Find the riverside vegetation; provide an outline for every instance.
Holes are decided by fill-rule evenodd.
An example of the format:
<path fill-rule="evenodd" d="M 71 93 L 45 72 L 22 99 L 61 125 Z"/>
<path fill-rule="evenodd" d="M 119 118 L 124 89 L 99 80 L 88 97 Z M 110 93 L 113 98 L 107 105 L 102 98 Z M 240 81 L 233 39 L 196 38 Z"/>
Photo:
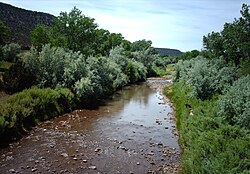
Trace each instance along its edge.
<path fill-rule="evenodd" d="M 202 38 L 206 50 L 202 51 L 193 50 L 177 57 L 160 57 L 151 46 L 151 41 L 142 40 L 131 43 L 123 38 L 121 34 L 111 33 L 107 30 L 99 29 L 93 19 L 82 15 L 80 10 L 75 8 L 69 13 L 63 12 L 54 19 L 51 26 L 39 25 L 32 31 L 31 36 L 33 46 L 30 51 L 20 53 L 20 46 L 13 44 L 4 45 L 9 29 L 0 21 L 1 69 L 0 88 L 8 94 L 1 93 L 0 108 L 0 136 L 1 140 L 21 135 L 40 121 L 46 120 L 75 108 L 93 104 L 99 99 L 107 97 L 117 90 L 128 84 L 143 81 L 149 76 L 164 75 L 164 70 L 167 64 L 174 63 L 176 73 L 174 77 L 174 85 L 165 89 L 165 94 L 173 101 L 176 110 L 177 126 L 179 130 L 180 137 L 179 141 L 183 149 L 181 164 L 183 173 L 250 173 L 250 136 L 249 132 L 250 126 L 250 68 L 250 42 L 249 38 L 250 28 L 250 21 L 249 6 L 244 4 L 241 12 L 242 16 L 231 23 L 226 23 L 222 32 L 213 32 Z"/>
<path fill-rule="evenodd" d="M 241 11 L 242 17 L 236 20 L 232 23 L 226 23 L 223 30 L 217 33 L 213 32 L 204 37 L 203 40 L 206 50 L 201 52 L 193 51 L 179 57 L 179 61 L 175 66 L 176 73 L 174 79 L 175 82 L 173 86 L 165 89 L 165 93 L 175 105 L 177 121 L 180 137 L 179 141 L 183 150 L 182 159 L 182 172 L 191 174 L 204 173 L 209 173 L 218 174 L 223 173 L 242 174 L 250 173 L 250 74 L 250 70 L 249 66 L 250 58 L 250 36 L 249 38 L 250 31 L 249 27 L 250 23 L 249 5 L 244 4 Z"/>
<path fill-rule="evenodd" d="M 145 81 L 148 76 L 154 76 L 162 73 L 168 62 L 166 57 L 160 57 L 151 46 L 152 42 L 145 40 L 136 41 L 132 43 L 124 39 L 121 34 L 111 33 L 108 30 L 100 29 L 93 19 L 82 14 L 80 10 L 75 7 L 70 13 L 62 12 L 58 17 L 54 18 L 50 27 L 41 24 L 37 25 L 31 33 L 32 47 L 29 51 L 21 51 L 21 47 L 15 43 L 6 43 L 9 32 L 4 23 L 0 21 L 0 39 L 1 43 L 0 50 L 1 71 L 0 82 L 1 91 L 0 114 L 0 133 L 1 143 L 7 142 L 14 137 L 19 137 L 29 129 L 40 121 L 46 120 L 79 107 L 83 107 L 93 105 L 100 99 L 106 98 L 125 85 Z"/>

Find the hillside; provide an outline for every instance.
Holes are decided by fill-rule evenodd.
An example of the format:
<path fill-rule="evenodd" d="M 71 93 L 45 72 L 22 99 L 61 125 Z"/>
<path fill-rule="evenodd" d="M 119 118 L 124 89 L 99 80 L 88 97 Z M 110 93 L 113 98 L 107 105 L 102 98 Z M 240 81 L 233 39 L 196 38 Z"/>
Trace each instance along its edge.
<path fill-rule="evenodd" d="M 37 24 L 43 24 L 47 26 L 51 25 L 52 20 L 54 16 L 50 14 L 46 13 L 27 10 L 21 8 L 15 7 L 11 5 L 0 2 L 0 20 L 2 20 L 10 30 L 9 38 L 7 41 L 7 43 L 13 42 L 18 43 L 24 47 L 30 47 L 31 45 L 30 33 Z M 155 48 L 158 53 L 162 55 L 174 56 L 178 56 L 182 54 L 182 52 L 178 50 L 174 49 L 164 48 Z"/>
<path fill-rule="evenodd" d="M 46 13 L 45 13 L 27 10 L 15 7 L 11 5 L 2 3 L 0 1 L 0 20 L 2 20 L 6 25 L 9 28 L 10 32 L 9 38 L 7 42 L 14 42 L 18 43 L 24 47 L 30 46 L 31 44 L 30 33 L 37 24 L 43 24 L 47 26 L 51 24 L 53 17 L 54 16 Z"/>
<path fill-rule="evenodd" d="M 182 54 L 184 54 L 179 50 L 175 49 L 163 48 L 155 48 L 155 49 L 159 54 L 163 55 L 174 56 L 178 56 Z"/>

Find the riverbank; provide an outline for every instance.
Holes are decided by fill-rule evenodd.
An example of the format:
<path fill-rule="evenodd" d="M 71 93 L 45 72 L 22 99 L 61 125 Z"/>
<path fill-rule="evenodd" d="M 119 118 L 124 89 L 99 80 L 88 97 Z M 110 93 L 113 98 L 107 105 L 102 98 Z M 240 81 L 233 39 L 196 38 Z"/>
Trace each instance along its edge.
<path fill-rule="evenodd" d="M 172 112 L 168 114 L 173 125 L 172 134 L 176 136 L 179 140 L 178 128 L 177 130 L 176 123 L 175 109 L 174 105 L 166 95 L 165 90 L 165 89 L 169 88 L 172 84 L 172 75 L 166 75 L 168 76 L 158 77 L 148 78 L 148 80 L 147 81 L 151 83 L 147 83 L 148 86 L 153 89 L 158 91 L 159 93 L 162 97 L 164 102 L 168 103 L 168 105 L 172 108 Z M 178 161 L 176 163 L 169 165 L 170 164 L 165 164 L 164 167 L 164 174 L 170 174 L 179 173 L 181 169 L 180 168 L 180 161 Z M 180 156 L 179 159 L 180 160 Z"/>
<path fill-rule="evenodd" d="M 205 172 L 214 173 L 240 173 L 245 170 L 245 171 L 249 171 L 248 162 L 250 153 L 249 148 L 250 143 L 249 131 L 238 126 L 233 126 L 224 121 L 218 114 L 218 98 L 214 97 L 213 99 L 203 101 L 195 98 L 191 98 L 187 95 L 190 90 L 183 82 L 177 82 L 173 86 L 165 88 L 164 94 L 173 102 L 176 109 L 177 126 L 180 134 L 179 141 L 182 150 L 181 163 L 182 171 L 185 173 L 207 173 Z"/>

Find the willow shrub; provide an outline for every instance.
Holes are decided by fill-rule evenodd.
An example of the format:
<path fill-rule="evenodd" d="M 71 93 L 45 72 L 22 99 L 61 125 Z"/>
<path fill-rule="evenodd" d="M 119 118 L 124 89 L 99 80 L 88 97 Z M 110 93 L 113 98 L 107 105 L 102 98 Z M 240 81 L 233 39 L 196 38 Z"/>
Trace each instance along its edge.
<path fill-rule="evenodd" d="M 243 77 L 236 81 L 225 95 L 221 96 L 218 102 L 218 104 L 220 107 L 220 112 L 219 112 L 222 117 L 231 124 L 234 125 L 236 124 L 244 127 L 248 129 L 250 129 L 250 75 Z"/>
<path fill-rule="evenodd" d="M 217 98 L 214 97 L 210 100 L 205 100 L 203 101 L 199 99 L 189 97 L 190 89 L 182 82 L 178 82 L 171 87 L 165 90 L 165 94 L 169 97 L 174 104 L 176 109 L 177 124 L 180 136 L 179 141 L 183 151 L 181 162 L 183 171 L 184 174 L 211 173 L 217 174 L 224 173 L 250 173 L 250 135 L 248 130 L 234 125 L 230 125 L 226 122 L 223 119 L 219 114 L 217 114 L 220 109 L 217 104 Z M 184 106 L 187 104 L 191 105 L 194 113 L 190 115 L 189 109 Z"/>
<path fill-rule="evenodd" d="M 73 97 L 74 97 L 70 90 L 65 88 L 58 88 L 54 90 L 49 88 L 42 89 L 36 88 L 38 87 L 33 87 L 33 88 L 25 90 L 19 93 L 17 93 L 9 97 L 7 100 L 0 103 L 0 137 L 3 136 L 7 137 L 10 136 L 15 136 L 21 133 L 32 126 L 36 125 L 39 121 L 43 121 L 54 117 L 60 114 L 70 111 L 72 107 L 74 107 Z"/>
<path fill-rule="evenodd" d="M 19 59 L 18 55 L 21 51 L 21 46 L 19 44 L 13 43 L 9 43 L 11 44 L 8 44 L 4 46 L 3 45 L 2 51 L 3 57 L 2 55 L 2 60 L 10 62 L 15 62 Z"/>
<path fill-rule="evenodd" d="M 204 58 L 200 56 L 190 60 L 183 61 L 179 61 L 175 66 L 176 72 L 174 77 L 174 81 L 184 80 L 186 84 L 192 89 L 190 96 L 198 98 L 203 100 L 210 99 L 215 93 L 221 94 L 227 91 L 234 81 L 238 78 L 237 71 L 236 67 L 227 67 L 222 60 L 218 59 L 212 60 Z"/>

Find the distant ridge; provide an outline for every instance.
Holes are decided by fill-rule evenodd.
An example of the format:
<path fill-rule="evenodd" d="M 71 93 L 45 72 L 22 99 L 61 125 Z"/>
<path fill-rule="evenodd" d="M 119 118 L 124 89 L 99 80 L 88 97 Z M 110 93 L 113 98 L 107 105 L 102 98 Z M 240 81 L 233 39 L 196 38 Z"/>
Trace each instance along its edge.
<path fill-rule="evenodd" d="M 155 48 L 156 51 L 161 55 L 175 56 L 179 56 L 184 53 L 180 51 L 181 50 L 166 48 Z"/>
<path fill-rule="evenodd" d="M 0 2 L 0 20 L 2 20 L 9 29 L 10 31 L 9 40 L 8 38 L 7 43 L 13 42 L 18 43 L 24 47 L 28 47 L 31 46 L 31 42 L 30 33 L 34 28 L 37 24 L 43 24 L 47 26 L 51 25 L 52 20 L 54 16 L 46 13 L 27 10 L 15 7 L 11 5 L 3 3 Z"/>

